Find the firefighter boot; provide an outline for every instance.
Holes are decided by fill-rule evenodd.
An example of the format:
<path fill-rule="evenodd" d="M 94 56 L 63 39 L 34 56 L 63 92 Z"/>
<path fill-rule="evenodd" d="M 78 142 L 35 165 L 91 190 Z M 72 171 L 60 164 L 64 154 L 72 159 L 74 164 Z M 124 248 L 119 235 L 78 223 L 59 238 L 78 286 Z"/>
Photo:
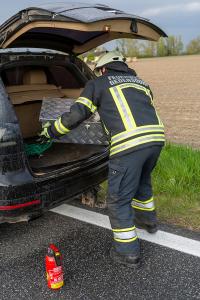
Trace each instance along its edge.
<path fill-rule="evenodd" d="M 134 221 L 137 228 L 145 229 L 147 232 L 152 233 L 156 233 L 158 230 L 156 215 L 155 211 L 146 213 L 145 211 L 145 213 L 135 210 L 135 217 Z"/>
<path fill-rule="evenodd" d="M 116 251 L 114 247 L 112 247 L 110 251 L 110 256 L 113 261 L 118 264 L 121 264 L 128 267 L 133 268 L 138 267 L 140 262 L 140 253 L 128 254 L 123 254 Z"/>
<path fill-rule="evenodd" d="M 132 268 L 138 267 L 140 262 L 140 243 L 138 239 L 137 240 L 134 244 L 135 244 L 134 248 L 132 248 L 131 253 L 129 250 L 127 253 L 126 245 L 124 245 L 124 249 L 120 247 L 119 249 L 118 249 L 115 241 L 113 244 L 113 245 L 110 250 L 110 257 L 115 263 L 124 265 L 125 266 Z M 124 251 L 117 251 L 120 249 Z"/>
<path fill-rule="evenodd" d="M 158 230 L 157 223 L 147 224 L 143 222 L 141 222 L 141 220 L 135 218 L 135 224 L 137 228 L 144 229 L 149 233 L 156 233 Z"/>

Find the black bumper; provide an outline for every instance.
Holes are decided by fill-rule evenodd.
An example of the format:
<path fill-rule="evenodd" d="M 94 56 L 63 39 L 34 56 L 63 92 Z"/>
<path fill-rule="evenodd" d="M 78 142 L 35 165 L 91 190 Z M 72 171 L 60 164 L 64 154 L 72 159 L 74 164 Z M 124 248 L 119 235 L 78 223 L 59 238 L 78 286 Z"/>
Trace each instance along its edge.
<path fill-rule="evenodd" d="M 26 184 L 1 186 L 0 189 L 0 222 L 11 222 L 23 220 L 28 220 L 36 215 L 40 214 L 58 205 L 63 202 L 76 196 L 103 182 L 107 178 L 108 168 L 108 156 L 104 156 L 97 159 L 85 166 L 76 167 L 74 170 L 54 173 L 49 177 L 35 177 L 32 182 Z"/>

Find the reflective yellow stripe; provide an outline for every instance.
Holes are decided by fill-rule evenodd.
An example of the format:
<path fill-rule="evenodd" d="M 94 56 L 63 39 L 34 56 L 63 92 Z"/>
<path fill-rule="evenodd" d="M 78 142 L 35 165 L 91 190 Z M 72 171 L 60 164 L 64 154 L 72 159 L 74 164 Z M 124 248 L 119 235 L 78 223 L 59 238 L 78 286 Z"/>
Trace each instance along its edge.
<path fill-rule="evenodd" d="M 153 100 L 150 89 L 144 87 L 140 85 L 132 83 L 125 83 L 118 86 L 122 89 L 127 88 L 134 88 L 145 92 L 147 96 L 149 96 L 151 100 L 151 103 L 155 110 L 156 115 L 159 123 L 159 125 L 163 125 L 163 124 L 154 106 L 153 101 Z"/>
<path fill-rule="evenodd" d="M 135 231 L 136 230 L 130 230 L 132 231 L 122 232 L 114 232 L 114 239 L 127 240 L 131 239 L 136 237 L 137 235 Z"/>
<path fill-rule="evenodd" d="M 148 97 L 149 95 L 152 101 L 152 98 L 150 94 L 150 90 L 140 85 L 132 83 L 123 83 L 125 84 L 121 84 L 120 87 L 121 89 L 126 88 L 133 88 L 144 91 Z"/>
<path fill-rule="evenodd" d="M 118 85 L 117 88 L 117 89 L 121 98 L 126 109 L 126 111 L 130 120 L 131 126 L 129 126 L 129 129 L 137 127 L 136 126 L 136 125 L 135 121 L 133 117 L 133 115 L 128 104 L 128 102 L 127 102 L 125 97 L 122 91 Z"/>
<path fill-rule="evenodd" d="M 109 132 L 105 125 L 103 121 L 101 121 L 105 131 L 108 136 L 109 134 Z"/>
<path fill-rule="evenodd" d="M 122 121 L 126 130 L 128 130 L 132 129 L 136 127 L 136 124 L 134 120 L 133 116 L 126 100 L 122 92 L 118 86 L 110 88 L 110 90 L 111 94 L 116 105 Z"/>
<path fill-rule="evenodd" d="M 59 132 L 60 134 L 64 134 L 63 133 L 60 129 L 58 125 L 57 121 L 55 121 L 54 125 L 58 133 Z"/>
<path fill-rule="evenodd" d="M 111 147 L 110 154 L 111 155 L 113 155 L 120 152 L 128 149 L 132 147 L 138 146 L 146 143 L 155 142 L 165 142 L 165 138 L 164 134 L 152 134 L 154 135 L 149 135 L 136 138 L 118 145 L 113 147 Z"/>
<path fill-rule="evenodd" d="M 136 237 L 129 239 L 123 239 L 125 240 L 121 239 L 114 238 L 115 241 L 123 243 L 127 243 L 135 241 L 138 237 L 136 235 Z"/>
<path fill-rule="evenodd" d="M 63 125 L 61 120 L 61 116 L 59 119 L 59 123 L 61 130 L 63 130 L 64 133 L 66 133 L 70 131 L 70 130 Z"/>
<path fill-rule="evenodd" d="M 155 128 L 159 127 L 159 130 L 162 129 L 164 130 L 164 126 L 163 125 L 159 125 L 158 124 L 154 125 L 144 125 L 140 126 L 135 129 L 132 129 L 135 130 L 136 130 L 140 128 L 144 130 L 151 128 L 152 128 L 156 127 Z M 128 132 L 132 132 L 132 130 L 131 130 L 129 131 L 124 131 L 117 134 L 112 137 L 117 137 L 124 133 Z"/>
<path fill-rule="evenodd" d="M 155 107 L 154 106 L 155 111 L 159 124 L 163 126 L 163 124 L 159 116 Z"/>
<path fill-rule="evenodd" d="M 151 211 L 155 210 L 155 207 L 149 208 L 144 208 L 132 205 L 133 208 L 140 210 L 147 211 Z"/>
<path fill-rule="evenodd" d="M 55 127 L 57 131 L 61 134 L 65 134 L 70 131 L 69 130 L 69 129 L 64 126 L 61 121 L 61 117 L 55 121 L 54 124 Z"/>
<path fill-rule="evenodd" d="M 151 104 L 154 106 L 152 94 L 151 94 L 150 90 L 147 89 L 148 96 L 149 96 L 151 100 Z"/>
<path fill-rule="evenodd" d="M 164 127 L 159 125 L 154 125 L 150 126 L 150 125 L 148 126 L 144 126 L 138 127 L 135 129 L 127 131 L 122 132 L 116 135 L 112 136 L 111 141 L 111 145 L 112 145 L 118 142 L 136 135 L 146 133 L 161 132 L 165 133 L 164 132 Z"/>
<path fill-rule="evenodd" d="M 90 99 L 84 97 L 80 97 L 75 101 L 82 104 L 88 107 L 93 114 L 97 109 L 97 108 Z"/>
<path fill-rule="evenodd" d="M 149 200 L 146 200 L 144 201 L 133 198 L 134 201 L 140 203 L 146 204 L 151 202 L 155 200 L 154 199 L 152 196 Z"/>
<path fill-rule="evenodd" d="M 151 95 L 149 90 L 149 96 L 151 100 L 151 103 L 154 108 L 156 116 L 158 120 L 159 125 L 162 126 L 163 126 L 163 123 L 160 118 L 154 105 L 152 96 Z"/>
<path fill-rule="evenodd" d="M 120 242 L 131 242 L 137 239 L 136 227 L 134 225 L 133 227 L 127 228 L 117 229 L 113 229 L 114 240 Z"/>
<path fill-rule="evenodd" d="M 149 200 L 142 201 L 137 199 L 133 199 L 132 204 L 131 204 L 133 208 L 145 211 L 151 211 L 155 210 L 155 204 L 153 198 L 154 197 L 150 198 Z"/>
<path fill-rule="evenodd" d="M 156 116 L 158 120 L 159 125 L 162 126 L 163 126 L 163 124 L 160 118 L 154 105 L 152 95 L 151 97 L 150 89 L 149 91 L 149 98 L 150 96 L 152 106 L 154 107 Z"/>
<path fill-rule="evenodd" d="M 126 232 L 131 231 L 136 229 L 136 227 L 134 226 L 130 228 L 116 229 L 112 229 L 113 232 Z"/>

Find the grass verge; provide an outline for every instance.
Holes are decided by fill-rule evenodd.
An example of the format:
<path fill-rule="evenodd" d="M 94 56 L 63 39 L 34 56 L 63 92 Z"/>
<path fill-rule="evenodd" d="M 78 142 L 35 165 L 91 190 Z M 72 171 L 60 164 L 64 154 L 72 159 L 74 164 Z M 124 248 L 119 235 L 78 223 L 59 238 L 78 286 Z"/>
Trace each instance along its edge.
<path fill-rule="evenodd" d="M 154 192 L 158 210 L 159 220 L 181 225 L 190 229 L 200 230 L 200 151 L 192 149 L 192 148 L 180 145 L 168 144 L 163 150 L 159 161 L 153 175 Z"/>
<path fill-rule="evenodd" d="M 181 145 L 167 144 L 162 152 L 158 163 L 153 173 L 153 178 L 152 178 L 154 190 L 154 197 L 156 201 L 158 217 L 160 221 L 179 225 L 194 230 L 200 230 L 200 151 Z M 107 182 L 103 182 L 99 197 L 106 199 Z"/>

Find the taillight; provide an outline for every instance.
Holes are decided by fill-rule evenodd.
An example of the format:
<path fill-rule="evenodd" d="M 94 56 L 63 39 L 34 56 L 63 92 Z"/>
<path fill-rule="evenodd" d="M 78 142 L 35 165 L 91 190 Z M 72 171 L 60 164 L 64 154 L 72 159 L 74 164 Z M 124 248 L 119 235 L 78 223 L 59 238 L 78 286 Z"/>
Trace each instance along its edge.
<path fill-rule="evenodd" d="M 4 206 L 0 206 L 0 211 L 7 210 L 14 210 L 30 206 L 37 205 L 41 203 L 41 200 L 35 200 L 28 202 L 19 204 L 9 205 Z"/>

